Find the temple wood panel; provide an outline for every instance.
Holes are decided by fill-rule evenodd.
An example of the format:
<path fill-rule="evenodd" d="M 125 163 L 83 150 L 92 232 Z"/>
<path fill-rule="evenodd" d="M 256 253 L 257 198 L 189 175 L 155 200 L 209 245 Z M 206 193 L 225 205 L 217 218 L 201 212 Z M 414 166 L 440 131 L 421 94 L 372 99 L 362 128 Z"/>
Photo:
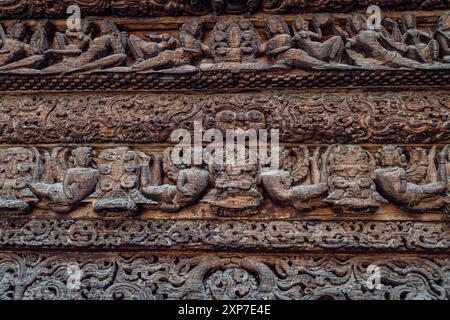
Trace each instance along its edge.
<path fill-rule="evenodd" d="M 450 81 L 450 8 L 447 1 L 372 1 L 380 9 L 379 24 L 367 10 L 367 1 L 206 0 L 128 1 L 49 1 L 16 0 L 0 2 L 0 299 L 146 299 L 294 299 L 390 299 L 450 299 Z M 243 165 L 202 161 L 175 162 L 172 155 L 178 150 L 173 134 L 177 129 L 189 133 L 184 138 L 195 143 L 199 129 L 202 139 L 195 149 L 210 157 L 208 133 L 261 131 L 277 132 L 278 146 L 266 154 L 254 154 L 249 143 L 242 153 L 255 161 Z M 80 24 L 70 24 L 65 9 L 74 4 L 82 10 Z M 215 149 L 216 160 L 228 152 L 224 145 Z M 375 286 L 373 268 L 379 270 Z"/>

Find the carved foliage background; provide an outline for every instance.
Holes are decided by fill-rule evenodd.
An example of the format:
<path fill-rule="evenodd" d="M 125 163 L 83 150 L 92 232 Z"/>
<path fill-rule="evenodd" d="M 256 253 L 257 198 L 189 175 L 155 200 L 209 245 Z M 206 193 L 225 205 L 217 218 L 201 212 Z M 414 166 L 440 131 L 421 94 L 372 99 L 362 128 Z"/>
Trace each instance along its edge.
<path fill-rule="evenodd" d="M 244 94 L 232 96 L 219 94 L 204 96 L 195 95 L 109 94 L 49 94 L 5 95 L 0 98 L 0 143 L 42 143 L 123 142 L 146 143 L 167 142 L 172 131 L 179 128 L 191 129 L 195 120 L 201 121 L 206 130 L 214 125 L 214 115 L 217 110 L 229 108 L 237 110 L 260 110 L 265 114 L 267 128 L 280 129 L 281 141 L 286 142 L 321 143 L 419 143 L 446 142 L 450 135 L 450 123 L 449 116 L 450 100 L 447 92 L 345 93 L 311 93 L 299 94 L 278 92 L 274 94 Z"/>
<path fill-rule="evenodd" d="M 225 299 L 360 299 L 448 299 L 450 295 L 449 276 L 450 271 L 448 259 L 443 257 L 431 257 L 361 256 L 352 258 L 345 256 L 273 256 L 269 257 L 211 256 L 128 254 L 118 255 L 86 254 L 53 255 L 28 253 L 18 254 L 3 252 L 0 256 L 0 298 L 5 299 Z M 379 266 L 381 277 L 381 290 L 370 290 L 369 286 L 371 273 L 366 270 L 371 264 Z M 67 283 L 73 280 L 68 272 L 68 265 L 76 265 L 81 280 L 69 289 Z"/>

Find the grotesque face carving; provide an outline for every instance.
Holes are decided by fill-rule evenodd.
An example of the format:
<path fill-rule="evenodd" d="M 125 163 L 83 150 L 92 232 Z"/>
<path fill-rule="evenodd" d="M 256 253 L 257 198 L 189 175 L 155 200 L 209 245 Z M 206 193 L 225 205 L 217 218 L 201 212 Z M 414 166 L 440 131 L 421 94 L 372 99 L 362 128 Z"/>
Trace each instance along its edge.
<path fill-rule="evenodd" d="M 139 175 L 139 166 L 138 159 L 135 153 L 126 147 L 122 147 L 114 149 L 109 149 L 102 152 L 99 157 L 99 166 L 100 178 L 99 187 L 104 192 L 122 189 L 129 190 L 138 187 Z"/>
<path fill-rule="evenodd" d="M 332 204 L 336 211 L 352 213 L 361 212 L 372 212 L 376 210 L 379 205 L 374 183 L 374 174 L 375 164 L 370 154 L 359 146 L 349 145 L 343 145 L 341 146 L 334 146 L 329 154 L 327 163 L 328 175 L 328 182 L 331 193 L 325 201 Z"/>
<path fill-rule="evenodd" d="M 406 164 L 406 158 L 402 150 L 399 148 L 393 145 L 386 145 L 388 146 L 383 146 L 377 155 L 378 160 L 381 167 L 404 167 Z"/>
<path fill-rule="evenodd" d="M 0 192 L 3 197 L 10 198 L 18 198 L 26 196 L 33 196 L 27 185 L 32 182 L 35 171 L 38 165 L 39 159 L 37 150 L 24 148 L 18 147 L 20 148 L 11 148 L 0 151 L 0 185 L 1 187 Z"/>

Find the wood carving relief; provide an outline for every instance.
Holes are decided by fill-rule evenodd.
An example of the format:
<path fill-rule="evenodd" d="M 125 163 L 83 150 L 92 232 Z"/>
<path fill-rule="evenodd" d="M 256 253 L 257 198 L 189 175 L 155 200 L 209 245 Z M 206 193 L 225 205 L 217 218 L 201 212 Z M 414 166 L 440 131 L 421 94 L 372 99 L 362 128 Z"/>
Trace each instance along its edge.
<path fill-rule="evenodd" d="M 447 1 L 371 1 L 382 10 L 376 28 L 364 1 L 248 0 L 178 0 L 90 1 L 0 0 L 0 299 L 217 299 L 348 299 L 450 299 L 450 147 L 450 7 Z M 81 25 L 68 24 L 66 9 L 75 3 L 81 10 Z M 371 265 L 380 269 L 380 287 L 368 287 Z M 230 152 L 245 161 L 229 161 L 230 146 L 241 140 L 245 142 Z M 74 267 L 79 285 L 71 284 Z"/>

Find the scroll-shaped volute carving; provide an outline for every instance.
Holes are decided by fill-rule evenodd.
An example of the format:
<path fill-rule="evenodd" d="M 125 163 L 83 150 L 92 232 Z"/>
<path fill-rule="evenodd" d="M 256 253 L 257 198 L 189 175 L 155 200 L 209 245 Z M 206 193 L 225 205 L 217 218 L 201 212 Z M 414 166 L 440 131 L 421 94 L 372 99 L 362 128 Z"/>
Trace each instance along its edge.
<path fill-rule="evenodd" d="M 369 152 L 356 145 L 335 145 L 329 147 L 326 153 L 326 164 L 327 168 L 328 184 L 330 192 L 327 198 L 322 201 L 332 205 L 333 209 L 338 213 L 347 213 L 351 214 L 366 213 L 371 213 L 377 211 L 381 202 L 387 201 L 376 192 L 374 180 L 375 176 L 375 160 Z"/>
<path fill-rule="evenodd" d="M 198 71 L 197 67 L 192 65 L 194 58 L 201 56 L 207 48 L 201 41 L 203 30 L 203 26 L 201 22 L 198 18 L 190 18 L 182 25 L 179 36 L 179 41 L 170 34 L 152 35 L 148 34 L 149 42 L 143 40 L 137 36 L 131 35 L 128 41 L 131 54 L 136 62 L 132 67 L 132 70 L 139 71 L 154 70 L 152 71 L 162 70 L 169 71 L 173 73 L 182 73 Z"/>
<path fill-rule="evenodd" d="M 41 157 L 37 149 L 33 148 L 25 148 L 20 147 L 16 148 L 0 149 L 0 215 L 5 214 L 18 215 L 27 213 L 31 208 L 31 203 L 37 200 L 28 187 L 30 183 L 38 180 L 42 173 L 42 164 Z"/>
<path fill-rule="evenodd" d="M 119 147 L 114 149 L 107 149 L 100 153 L 98 160 L 99 181 L 97 185 L 97 189 L 93 196 L 96 199 L 93 205 L 94 212 L 104 215 L 132 215 L 138 212 L 140 205 L 153 207 L 156 203 L 144 197 L 139 190 L 141 161 L 137 153 L 126 147 Z"/>
<path fill-rule="evenodd" d="M 316 148 L 312 157 L 310 159 L 309 150 L 305 145 L 299 148 L 293 148 L 289 150 L 284 150 L 280 152 L 280 167 L 285 170 L 267 171 L 262 173 L 261 178 L 262 184 L 265 190 L 274 201 L 283 205 L 291 205 L 300 211 L 308 211 L 321 205 L 321 197 L 327 194 L 328 188 L 325 163 L 326 155 L 320 162 L 320 148 Z M 309 175 L 310 184 L 297 185 L 304 182 Z"/>
<path fill-rule="evenodd" d="M 260 260 L 249 258 L 222 258 L 209 256 L 205 259 L 201 259 L 199 263 L 192 269 L 192 276 L 187 279 L 186 286 L 191 289 L 183 298 L 196 300 L 201 299 L 214 299 L 221 300 L 232 299 L 241 300 L 264 299 L 275 299 L 273 291 L 276 285 L 276 280 L 270 268 Z"/>
<path fill-rule="evenodd" d="M 54 211 L 60 213 L 66 213 L 74 209 L 83 200 L 93 193 L 97 183 L 98 175 L 98 171 L 92 167 L 92 148 L 88 147 L 80 147 L 71 151 L 66 148 L 55 148 L 51 155 L 45 155 L 45 169 L 43 178 L 41 182 L 35 182 L 30 184 L 31 191 L 39 198 L 45 200 L 37 205 L 40 207 L 50 208 Z"/>
<path fill-rule="evenodd" d="M 158 204 L 158 208 L 165 211 L 172 212 L 177 211 L 196 202 L 205 192 L 209 184 L 210 178 L 208 171 L 195 166 L 195 165 L 188 166 L 185 164 L 175 164 L 172 159 L 172 154 L 173 148 L 167 148 L 162 156 L 155 153 L 152 157 L 152 165 L 150 166 L 150 161 L 145 161 L 142 172 L 141 185 L 141 191 L 144 195 Z M 163 180 L 164 174 L 176 184 L 163 184 Z"/>
<path fill-rule="evenodd" d="M 376 176 L 375 180 L 378 191 L 387 199 L 407 211 L 416 212 L 425 212 L 443 209 L 446 205 L 445 194 L 447 190 L 447 174 L 446 162 L 448 155 L 448 146 L 444 147 L 437 157 L 438 163 L 438 168 L 436 171 L 436 147 L 433 147 L 428 154 L 428 167 L 426 181 L 428 182 L 424 184 L 408 183 L 408 173 L 406 169 L 406 155 L 402 149 L 393 145 L 389 145 L 381 148 L 379 152 L 378 157 L 380 168 L 376 169 Z"/>

